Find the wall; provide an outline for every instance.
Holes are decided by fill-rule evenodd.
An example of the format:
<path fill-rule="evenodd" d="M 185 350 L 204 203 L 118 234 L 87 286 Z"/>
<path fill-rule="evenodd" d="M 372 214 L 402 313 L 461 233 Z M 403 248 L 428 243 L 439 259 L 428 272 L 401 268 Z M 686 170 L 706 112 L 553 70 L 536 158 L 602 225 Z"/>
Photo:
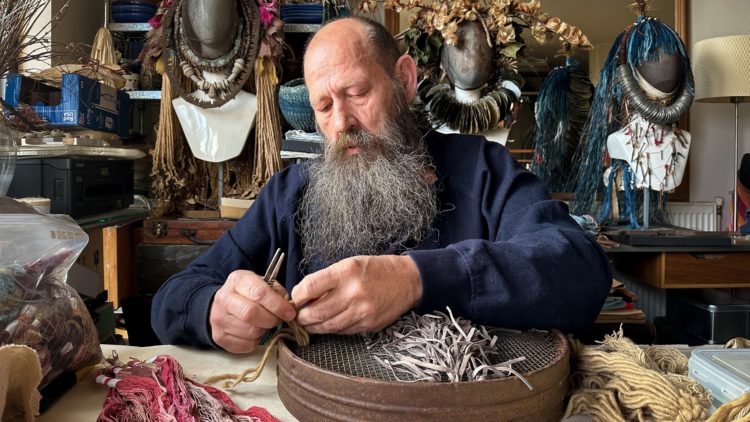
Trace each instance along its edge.
<path fill-rule="evenodd" d="M 690 156 L 690 201 L 711 201 L 717 196 L 723 197 L 725 202 L 723 222 L 725 227 L 729 220 L 730 192 L 733 188 L 734 126 L 734 104 L 727 104 L 696 103 L 691 107 L 690 130 L 692 137 Z M 689 2 L 690 12 L 690 49 L 697 41 L 718 36 L 750 34 L 750 2 L 746 0 L 693 0 Z M 740 104 L 739 125 L 740 155 L 750 152 L 750 103 Z"/>
<path fill-rule="evenodd" d="M 50 0 L 48 5 L 41 14 L 31 32 L 35 34 L 55 16 L 56 16 L 67 2 L 67 9 L 59 21 L 53 27 L 50 35 L 53 57 L 51 65 L 79 63 L 79 57 L 89 55 L 96 31 L 104 24 L 104 0 Z M 50 67 L 49 61 L 34 61 L 23 64 L 22 69 L 28 71 L 38 71 Z M 72 43 L 74 48 L 69 47 Z"/>
<path fill-rule="evenodd" d="M 52 35 L 54 59 L 52 65 L 75 63 L 80 55 L 88 56 L 97 31 L 104 23 L 104 0 L 51 0 L 52 10 L 57 12 L 68 1 L 68 6 L 67 10 L 61 21 L 53 28 Z M 74 49 L 67 48 L 70 43 L 76 45 Z"/>

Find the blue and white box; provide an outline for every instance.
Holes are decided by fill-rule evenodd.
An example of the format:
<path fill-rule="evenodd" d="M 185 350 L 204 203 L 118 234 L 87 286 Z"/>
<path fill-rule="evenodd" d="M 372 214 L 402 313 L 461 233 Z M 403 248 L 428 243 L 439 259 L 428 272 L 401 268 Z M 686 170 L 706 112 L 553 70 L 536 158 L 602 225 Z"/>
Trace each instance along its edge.
<path fill-rule="evenodd" d="M 116 133 L 121 137 L 127 137 L 130 123 L 129 118 L 130 99 L 127 93 L 77 74 L 63 74 L 60 89 L 18 74 L 9 74 L 6 80 L 5 101 L 15 108 L 21 103 L 26 103 L 53 128 L 72 130 L 81 130 L 86 129 Z"/>

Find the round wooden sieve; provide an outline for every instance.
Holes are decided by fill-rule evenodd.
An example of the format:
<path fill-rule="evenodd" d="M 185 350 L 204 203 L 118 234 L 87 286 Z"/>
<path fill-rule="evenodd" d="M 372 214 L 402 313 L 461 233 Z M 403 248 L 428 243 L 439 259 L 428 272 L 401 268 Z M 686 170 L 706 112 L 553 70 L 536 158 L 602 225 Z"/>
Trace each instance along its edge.
<path fill-rule="evenodd" d="M 499 330 L 493 333 L 498 336 L 499 362 L 521 356 L 527 359 L 512 366 L 534 387 L 532 391 L 515 376 L 479 381 L 429 383 L 397 381 L 389 369 L 384 367 L 374 359 L 362 336 L 312 336 L 310 346 L 299 347 L 295 344 L 280 343 L 277 370 L 279 396 L 286 407 L 294 416 L 303 421 L 406 420 L 442 421 L 471 420 L 505 421 L 514 420 L 559 421 L 563 412 L 563 401 L 568 388 L 567 378 L 569 373 L 568 346 L 565 337 L 557 331 L 545 332 L 533 331 L 518 333 Z"/>

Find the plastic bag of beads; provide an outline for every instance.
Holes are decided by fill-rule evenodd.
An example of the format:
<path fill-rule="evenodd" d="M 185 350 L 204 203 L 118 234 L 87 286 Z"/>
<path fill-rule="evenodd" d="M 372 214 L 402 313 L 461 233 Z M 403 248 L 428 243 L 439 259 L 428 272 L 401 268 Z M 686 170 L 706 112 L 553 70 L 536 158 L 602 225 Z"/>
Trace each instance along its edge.
<path fill-rule="evenodd" d="M 6 197 L 0 197 L 0 344 L 22 344 L 33 348 L 38 354 L 43 372 L 42 387 L 62 373 L 98 363 L 102 357 L 96 329 L 89 313 L 78 293 L 66 283 L 68 271 L 88 242 L 88 236 L 70 217 L 41 215 L 32 208 Z"/>

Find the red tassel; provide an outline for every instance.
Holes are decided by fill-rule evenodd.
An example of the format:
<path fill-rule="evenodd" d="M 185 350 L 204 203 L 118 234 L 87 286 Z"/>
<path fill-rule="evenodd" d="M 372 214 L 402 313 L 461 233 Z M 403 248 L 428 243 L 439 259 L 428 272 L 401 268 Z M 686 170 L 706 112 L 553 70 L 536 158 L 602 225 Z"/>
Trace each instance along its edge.
<path fill-rule="evenodd" d="M 275 422 L 279 421 L 263 408 L 253 407 L 243 410 L 238 408 L 226 393 L 214 387 L 204 385 L 184 377 L 181 366 L 172 356 L 161 355 L 149 361 L 132 360 L 125 364 L 120 363 L 101 370 L 97 374 L 97 382 L 110 387 L 98 420 L 110 422 L 127 420 L 172 421 L 198 421 L 215 416 L 216 420 L 229 418 L 233 420 L 245 420 L 248 416 L 259 422 Z"/>

